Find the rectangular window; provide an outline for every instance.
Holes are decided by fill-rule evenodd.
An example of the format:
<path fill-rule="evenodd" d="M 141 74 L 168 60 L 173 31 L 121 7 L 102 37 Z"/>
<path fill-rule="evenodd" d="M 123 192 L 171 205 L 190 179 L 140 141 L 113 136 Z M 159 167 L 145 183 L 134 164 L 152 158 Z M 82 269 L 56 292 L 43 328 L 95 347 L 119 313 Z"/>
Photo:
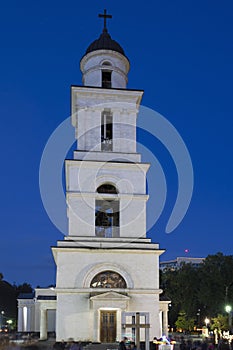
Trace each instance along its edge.
<path fill-rule="evenodd" d="M 111 80 L 111 76 L 112 72 L 110 71 L 104 71 L 103 69 L 102 74 L 102 87 L 105 88 L 110 88 L 112 87 Z"/>
<path fill-rule="evenodd" d="M 101 118 L 101 150 L 104 151 L 112 151 L 113 141 L 112 143 L 113 134 L 112 115 L 111 113 L 107 111 L 103 111 Z"/>

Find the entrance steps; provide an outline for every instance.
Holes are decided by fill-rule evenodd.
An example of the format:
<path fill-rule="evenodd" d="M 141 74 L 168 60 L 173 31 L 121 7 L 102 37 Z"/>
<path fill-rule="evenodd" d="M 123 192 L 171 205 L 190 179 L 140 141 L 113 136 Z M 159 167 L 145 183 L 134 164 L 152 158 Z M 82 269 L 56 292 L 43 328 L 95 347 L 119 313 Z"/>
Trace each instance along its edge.
<path fill-rule="evenodd" d="M 119 344 L 120 343 L 90 343 L 83 347 L 83 350 L 118 350 Z"/>

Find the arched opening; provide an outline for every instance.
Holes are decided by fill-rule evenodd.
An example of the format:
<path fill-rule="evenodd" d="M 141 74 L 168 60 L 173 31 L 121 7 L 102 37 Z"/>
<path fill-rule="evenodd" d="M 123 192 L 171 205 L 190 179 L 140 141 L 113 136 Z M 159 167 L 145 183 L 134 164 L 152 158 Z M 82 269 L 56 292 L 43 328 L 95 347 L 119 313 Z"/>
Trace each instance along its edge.
<path fill-rule="evenodd" d="M 107 61 L 104 61 L 102 64 L 102 66 L 112 66 L 111 62 Z"/>
<path fill-rule="evenodd" d="M 107 270 L 109 271 L 104 271 L 97 274 L 92 280 L 90 286 L 92 288 L 120 288 L 124 289 L 128 287 L 127 286 L 126 282 L 122 276 L 119 273 L 112 271 Z"/>
<path fill-rule="evenodd" d="M 100 185 L 97 189 L 97 192 L 100 193 L 116 194 L 118 193 L 118 192 L 115 186 L 111 184 L 104 184 Z"/>
<path fill-rule="evenodd" d="M 108 199 L 99 200 L 97 199 L 95 203 L 95 234 L 97 237 L 101 237 L 110 238 L 119 237 L 119 200 L 106 200 Z"/>
<path fill-rule="evenodd" d="M 120 219 L 119 206 L 119 201 L 118 196 L 111 196 L 111 197 L 96 199 L 95 204 L 95 233 L 97 237 L 107 237 L 105 238 L 119 237 L 119 223 Z M 104 194 L 111 194 L 115 195 L 119 193 L 114 185 L 108 183 L 104 183 L 97 188 L 97 193 Z"/>

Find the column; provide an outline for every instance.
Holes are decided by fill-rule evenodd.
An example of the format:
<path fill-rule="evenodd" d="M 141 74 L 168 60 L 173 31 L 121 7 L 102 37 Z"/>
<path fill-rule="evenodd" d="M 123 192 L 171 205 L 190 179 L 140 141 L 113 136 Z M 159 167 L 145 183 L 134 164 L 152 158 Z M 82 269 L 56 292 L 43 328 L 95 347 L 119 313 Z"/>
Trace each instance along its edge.
<path fill-rule="evenodd" d="M 145 328 L 145 349 L 148 350 L 150 349 L 150 336 L 149 332 L 150 328 Z M 150 324 L 149 321 L 150 323 L 149 317 L 149 313 L 146 313 L 145 316 L 145 324 L 149 325 Z"/>
<path fill-rule="evenodd" d="M 162 316 L 163 322 L 163 328 L 162 326 L 163 330 L 163 335 L 168 336 L 168 315 L 167 311 L 163 311 L 163 318 Z"/>
<path fill-rule="evenodd" d="M 98 342 L 100 341 L 99 337 L 100 339 L 100 328 L 99 330 L 100 324 L 99 320 L 100 316 L 100 311 L 96 309 L 94 309 L 93 311 L 92 309 L 93 325 L 93 340 L 97 342 Z"/>
<path fill-rule="evenodd" d="M 159 312 L 159 335 L 158 333 L 159 337 L 160 338 L 163 334 L 163 313 L 161 309 Z"/>
<path fill-rule="evenodd" d="M 23 331 L 23 310 L 22 306 L 19 306 L 18 309 L 18 331 L 21 332 Z"/>
<path fill-rule="evenodd" d="M 111 108 L 111 111 L 113 115 L 113 141 L 112 139 L 113 145 L 113 149 L 112 147 L 113 152 L 121 152 L 122 143 L 121 128 L 121 122 L 122 124 L 121 117 L 121 111 L 117 108 L 116 107 L 114 108 L 115 107 Z"/>
<path fill-rule="evenodd" d="M 45 309 L 41 309 L 40 312 L 40 340 L 46 340 L 47 338 L 47 310 Z"/>
<path fill-rule="evenodd" d="M 27 327 L 26 331 L 28 332 L 32 331 L 31 326 L 31 320 L 32 306 L 30 305 L 28 305 L 27 316 Z"/>

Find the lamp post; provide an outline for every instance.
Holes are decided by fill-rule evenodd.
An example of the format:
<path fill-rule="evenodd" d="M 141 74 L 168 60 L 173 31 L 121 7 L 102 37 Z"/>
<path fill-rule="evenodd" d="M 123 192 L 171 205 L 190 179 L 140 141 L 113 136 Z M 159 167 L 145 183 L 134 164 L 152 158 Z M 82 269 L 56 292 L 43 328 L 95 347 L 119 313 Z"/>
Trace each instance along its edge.
<path fill-rule="evenodd" d="M 208 326 L 209 322 L 210 324 L 210 320 L 206 317 L 204 321 L 206 326 L 206 335 L 207 337 L 209 333 Z"/>
<path fill-rule="evenodd" d="M 207 328 L 209 323 L 210 323 L 210 320 L 206 317 L 204 321 L 206 325 L 206 329 Z"/>
<path fill-rule="evenodd" d="M 202 326 L 200 324 L 201 310 L 199 308 L 197 311 L 197 323 L 198 327 Z"/>
<path fill-rule="evenodd" d="M 2 309 L 0 316 L 1 314 L 1 324 L 0 322 L 1 326 L 1 328 L 4 324 L 3 325 L 4 319 L 4 315 L 5 313 Z"/>
<path fill-rule="evenodd" d="M 11 319 L 7 320 L 6 322 L 9 328 L 9 330 L 11 330 L 13 322 Z"/>
<path fill-rule="evenodd" d="M 229 331 L 231 330 L 232 322 L 232 314 L 231 310 L 232 312 L 232 307 L 230 305 L 226 305 L 225 310 L 228 314 L 228 319 Z"/>

